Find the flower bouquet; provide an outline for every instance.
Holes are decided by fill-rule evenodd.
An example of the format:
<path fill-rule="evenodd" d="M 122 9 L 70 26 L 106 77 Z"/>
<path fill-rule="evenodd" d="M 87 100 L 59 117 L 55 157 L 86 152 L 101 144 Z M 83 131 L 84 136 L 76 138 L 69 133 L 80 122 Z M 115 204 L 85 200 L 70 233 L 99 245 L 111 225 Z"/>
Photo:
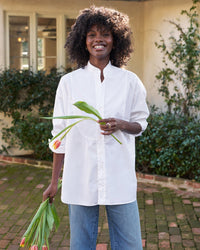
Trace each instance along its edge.
<path fill-rule="evenodd" d="M 30 248 L 32 250 L 47 250 L 49 249 L 49 245 L 48 240 L 51 230 L 52 231 L 54 223 L 55 225 L 56 231 L 60 223 L 54 204 L 49 202 L 49 198 L 40 204 L 40 205 L 28 228 L 24 234 L 21 241 L 20 246 L 20 247 L 24 247 L 26 246 Z M 61 187 L 62 183 L 61 179 L 59 179 L 58 185 L 58 189 Z"/>
<path fill-rule="evenodd" d="M 89 116 L 82 116 L 76 115 L 72 115 L 70 116 L 51 117 L 42 117 L 45 119 L 79 119 L 79 120 L 71 124 L 65 128 L 61 131 L 48 142 L 50 143 L 62 134 L 63 134 L 60 138 L 55 141 L 54 141 L 53 145 L 54 149 L 56 149 L 60 146 L 61 142 L 63 139 L 69 132 L 72 128 L 74 126 L 82 121 L 87 120 L 91 120 L 97 122 L 99 121 Z M 89 114 L 93 114 L 95 116 L 99 119 L 103 119 L 98 111 L 93 107 L 85 102 L 81 101 L 79 101 L 73 104 L 73 105 L 80 109 L 81 110 Z M 122 144 L 112 133 L 111 135 L 118 143 Z"/>

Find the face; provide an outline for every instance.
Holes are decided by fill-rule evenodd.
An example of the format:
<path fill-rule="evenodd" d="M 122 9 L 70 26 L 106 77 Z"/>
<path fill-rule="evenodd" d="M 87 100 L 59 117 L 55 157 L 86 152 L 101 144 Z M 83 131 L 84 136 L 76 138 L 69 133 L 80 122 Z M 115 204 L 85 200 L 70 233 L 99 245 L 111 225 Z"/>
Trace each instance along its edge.
<path fill-rule="evenodd" d="M 86 36 L 86 46 L 88 51 L 90 55 L 90 62 L 94 64 L 95 66 L 95 63 L 98 63 L 98 61 L 105 61 L 107 64 L 110 58 L 110 54 L 113 47 L 113 37 L 111 31 L 108 30 L 103 27 L 104 26 L 100 27 L 100 28 L 95 25 L 91 27 Z"/>

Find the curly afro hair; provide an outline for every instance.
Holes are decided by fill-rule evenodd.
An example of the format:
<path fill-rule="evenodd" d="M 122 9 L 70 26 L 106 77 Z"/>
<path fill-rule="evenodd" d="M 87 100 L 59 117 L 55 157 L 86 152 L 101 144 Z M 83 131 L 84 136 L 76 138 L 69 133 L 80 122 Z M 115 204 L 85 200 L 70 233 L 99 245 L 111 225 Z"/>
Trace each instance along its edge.
<path fill-rule="evenodd" d="M 77 63 L 78 67 L 83 67 L 87 65 L 89 58 L 89 53 L 86 48 L 86 36 L 89 31 L 93 25 L 97 25 L 99 29 L 103 26 L 110 30 L 113 36 L 113 48 L 111 52 L 110 57 L 111 64 L 115 66 L 120 67 L 126 64 L 130 57 L 132 51 L 131 40 L 131 36 L 132 32 L 129 26 L 129 20 L 128 16 L 113 9 L 103 7 L 99 7 L 91 6 L 92 7 L 82 10 L 77 18 L 75 23 L 72 27 L 72 29 L 67 38 L 66 42 L 65 47 L 68 51 L 69 56 L 72 62 Z"/>

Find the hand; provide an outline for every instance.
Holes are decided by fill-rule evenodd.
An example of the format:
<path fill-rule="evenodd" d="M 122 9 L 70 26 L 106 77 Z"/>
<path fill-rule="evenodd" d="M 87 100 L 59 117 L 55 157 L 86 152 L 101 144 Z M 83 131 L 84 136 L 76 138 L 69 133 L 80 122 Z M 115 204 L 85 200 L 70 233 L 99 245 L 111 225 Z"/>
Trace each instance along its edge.
<path fill-rule="evenodd" d="M 48 198 L 49 198 L 49 202 L 52 203 L 57 192 L 57 184 L 53 184 L 51 183 L 48 187 L 43 193 L 43 201 L 44 201 Z"/>
<path fill-rule="evenodd" d="M 117 131 L 118 130 L 120 130 L 127 133 L 132 134 L 139 134 L 142 130 L 142 128 L 140 124 L 136 122 L 129 122 L 124 120 L 113 118 L 110 118 L 106 119 L 102 119 L 98 121 L 100 124 L 100 129 L 102 130 L 101 134 L 105 135 L 109 135 Z"/>
<path fill-rule="evenodd" d="M 122 128 L 123 122 L 124 121 L 119 119 L 113 118 L 109 118 L 107 119 L 102 119 L 98 121 L 100 125 L 100 129 L 102 130 L 101 134 L 106 135 L 110 135 L 118 130 Z"/>

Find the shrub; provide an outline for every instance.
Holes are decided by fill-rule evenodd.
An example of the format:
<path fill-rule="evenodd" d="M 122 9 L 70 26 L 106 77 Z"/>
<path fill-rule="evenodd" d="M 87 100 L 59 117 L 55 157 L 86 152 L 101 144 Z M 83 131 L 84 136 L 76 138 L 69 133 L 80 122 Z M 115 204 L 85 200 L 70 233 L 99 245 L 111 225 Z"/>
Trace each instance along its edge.
<path fill-rule="evenodd" d="M 51 154 L 48 145 L 48 138 L 51 138 L 51 121 L 41 120 L 40 117 L 45 116 L 52 116 L 55 94 L 61 74 L 55 70 L 46 75 L 44 71 L 33 73 L 32 71 L 6 70 L 0 73 L 0 111 L 4 113 L 7 116 L 12 117 L 12 122 L 11 127 L 2 129 L 3 139 L 11 146 L 16 145 L 20 147 L 20 149 L 33 150 L 33 158 L 47 160 L 51 159 Z M 3 144 L 2 151 L 6 151 L 7 149 Z"/>
<path fill-rule="evenodd" d="M 147 129 L 142 136 L 137 138 L 136 144 L 137 162 L 136 161 L 137 170 L 148 173 L 168 176 L 175 177 L 179 177 L 197 180 L 200 181 L 200 131 L 199 120 L 196 118 L 189 118 L 184 116 L 159 112 L 154 109 L 148 119 L 149 124 Z"/>
<path fill-rule="evenodd" d="M 29 113 L 17 119 L 13 119 L 12 124 L 12 126 L 8 128 L 3 128 L 3 131 L 2 129 L 3 134 L 2 139 L 9 143 L 9 147 L 15 145 L 21 149 L 28 150 L 32 150 L 33 152 L 32 156 L 36 159 L 46 160 L 50 160 L 52 159 L 52 155 L 50 150 L 48 146 L 48 139 L 51 138 L 51 131 L 52 127 L 51 122 L 44 121 L 39 118 L 38 116 L 34 116 L 30 113 Z"/>
<path fill-rule="evenodd" d="M 168 111 L 184 115 L 189 117 L 192 116 L 200 111 L 200 79 L 199 75 L 200 69 L 200 49 L 199 45 L 200 41 L 199 26 L 199 15 L 197 9 L 197 5 L 194 5 L 200 0 L 193 0 L 193 5 L 188 12 L 186 9 L 181 12 L 181 15 L 187 17 L 188 21 L 188 27 L 183 26 L 178 22 L 168 21 L 173 27 L 176 33 L 171 35 L 168 40 L 169 44 L 168 46 L 161 34 L 161 39 L 159 43 L 155 43 L 156 47 L 162 51 L 163 55 L 163 62 L 164 66 L 161 70 L 155 77 L 160 81 L 161 85 L 159 88 L 159 92 L 161 93 L 164 98 L 168 108 Z"/>

